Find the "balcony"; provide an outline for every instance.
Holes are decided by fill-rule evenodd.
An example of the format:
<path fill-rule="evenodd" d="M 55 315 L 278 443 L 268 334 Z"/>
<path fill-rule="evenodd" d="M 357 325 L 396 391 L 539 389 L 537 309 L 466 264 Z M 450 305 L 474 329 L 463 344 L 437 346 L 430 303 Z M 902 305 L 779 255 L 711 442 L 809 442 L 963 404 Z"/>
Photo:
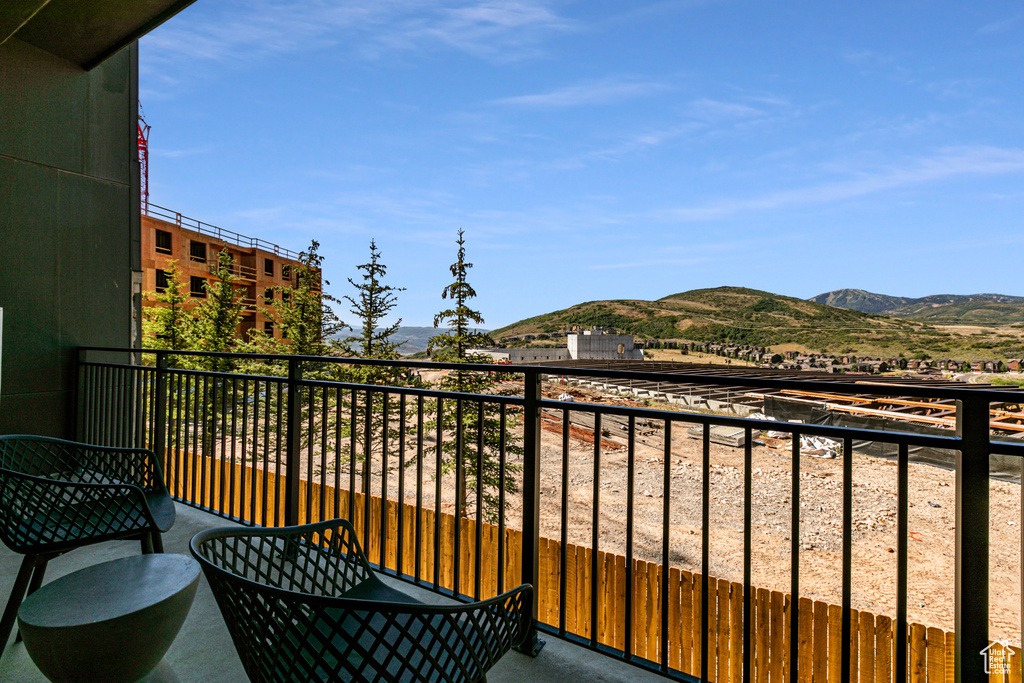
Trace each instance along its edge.
<path fill-rule="evenodd" d="M 166 666 L 170 668 L 182 683 L 236 683 L 247 680 L 221 615 L 206 581 L 202 579 L 191 611 L 182 629 L 157 672 Z M 571 676 L 583 676 L 592 681 L 661 681 L 657 675 L 640 671 L 623 663 L 613 662 L 584 648 L 551 639 L 536 659 L 512 650 L 488 674 L 488 681 L 498 683 L 565 681 Z M 115 541 L 74 551 L 53 561 L 47 570 L 47 582 L 87 566 L 138 553 L 138 543 L 130 541 Z M 164 538 L 165 552 L 189 555 L 188 541 L 201 530 L 232 524 L 222 518 L 186 505 L 178 505 L 176 524 Z M 45 683 L 45 679 L 29 658 L 22 643 L 14 644 L 12 639 L 0 661 L 0 679 L 8 683 Z M 7 596 L 21 561 L 21 557 L 0 546 L 0 591 Z M 422 600 L 432 602 L 450 601 L 429 591 L 403 585 L 402 590 L 413 592 Z"/>
<path fill-rule="evenodd" d="M 79 360 L 78 438 L 98 444 L 151 446 L 162 462 L 168 487 L 188 511 L 172 532 L 171 552 L 182 552 L 192 532 L 222 522 L 278 526 L 345 517 L 353 521 L 370 561 L 393 580 L 438 599 L 480 600 L 525 581 L 537 587 L 536 630 L 548 644 L 537 659 L 511 653 L 494 674 L 544 681 L 582 675 L 601 680 L 637 680 L 641 677 L 727 682 L 988 680 L 980 653 L 994 640 L 1010 643 L 1014 668 L 997 680 L 1020 681 L 1020 486 L 989 479 L 992 462 L 1011 475 L 1019 471 L 1024 445 L 1012 438 L 1024 393 L 938 385 L 774 378 L 540 366 L 450 365 L 405 361 L 81 349 Z M 902 423 L 757 420 L 748 415 L 753 394 L 798 397 L 843 395 L 941 415 L 957 429 L 913 429 Z M 216 671 L 238 665 L 209 595 L 204 596 L 185 627 L 205 630 L 178 638 L 171 664 L 209 656 Z M 458 393 L 414 386 L 410 373 L 477 372 L 490 380 L 484 393 Z M 597 384 L 646 392 L 653 405 L 585 396 L 571 403 L 558 394 Z M 804 437 L 828 440 L 833 458 L 821 458 Z M 933 507 L 947 514 L 919 543 Z M 227 646 L 189 654 L 206 638 Z M 928 575 L 949 571 L 949 580 L 936 590 Z M 66 560 L 92 562 L 84 549 Z M 994 506 L 1006 526 L 992 528 Z"/>

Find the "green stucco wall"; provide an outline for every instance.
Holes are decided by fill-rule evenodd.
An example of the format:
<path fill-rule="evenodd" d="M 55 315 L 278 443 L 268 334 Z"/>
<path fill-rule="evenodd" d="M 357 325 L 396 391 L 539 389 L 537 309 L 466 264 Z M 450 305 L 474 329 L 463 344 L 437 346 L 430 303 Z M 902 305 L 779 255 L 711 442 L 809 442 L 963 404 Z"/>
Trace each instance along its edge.
<path fill-rule="evenodd" d="M 137 45 L 129 46 L 90 72 L 13 38 L 0 47 L 0 305 L 3 309 L 2 371 L 0 375 L 0 433 L 30 433 L 73 437 L 76 346 L 130 346 L 133 308 L 131 270 L 139 264 L 138 164 L 135 157 L 137 101 Z"/>

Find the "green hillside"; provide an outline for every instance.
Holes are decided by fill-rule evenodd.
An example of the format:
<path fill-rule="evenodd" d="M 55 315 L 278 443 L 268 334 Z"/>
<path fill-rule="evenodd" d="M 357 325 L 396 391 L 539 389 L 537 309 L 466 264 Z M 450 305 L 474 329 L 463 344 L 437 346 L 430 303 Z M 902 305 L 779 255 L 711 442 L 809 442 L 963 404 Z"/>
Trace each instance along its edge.
<path fill-rule="evenodd" d="M 950 295 L 944 294 L 916 298 L 896 297 L 872 293 L 855 289 L 844 289 L 825 293 L 812 298 L 810 301 L 854 310 L 934 323 L 976 325 L 1008 325 L 1024 323 L 1024 297 L 995 294 Z"/>
<path fill-rule="evenodd" d="M 746 288 L 720 287 L 677 293 L 654 301 L 634 300 L 593 301 L 523 320 L 493 332 L 493 338 L 551 333 L 577 326 L 606 326 L 641 338 L 716 341 L 764 346 L 794 345 L 811 351 L 846 352 L 880 356 L 913 355 L 964 359 L 1024 357 L 1024 344 L 1016 330 L 1011 334 L 983 333 L 967 335 L 922 321 L 863 312 Z"/>

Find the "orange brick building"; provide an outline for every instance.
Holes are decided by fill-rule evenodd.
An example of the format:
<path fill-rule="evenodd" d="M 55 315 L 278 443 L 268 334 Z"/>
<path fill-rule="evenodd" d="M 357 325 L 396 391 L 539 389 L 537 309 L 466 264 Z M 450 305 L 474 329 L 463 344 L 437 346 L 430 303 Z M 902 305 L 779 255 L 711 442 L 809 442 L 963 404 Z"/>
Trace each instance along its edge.
<path fill-rule="evenodd" d="M 215 283 L 219 252 L 226 248 L 233 258 L 232 272 L 238 277 L 245 307 L 237 332 L 241 338 L 247 339 L 249 330 L 259 329 L 280 340 L 282 331 L 275 328 L 272 317 L 264 309 L 279 294 L 272 287 L 294 285 L 294 268 L 300 264 L 298 253 L 261 240 L 210 225 L 149 203 L 148 212 L 141 215 L 141 243 L 144 292 L 163 292 L 167 284 L 169 261 L 176 261 L 185 293 L 198 300 L 206 297 L 204 283 Z M 144 300 L 144 306 L 160 305 L 150 297 Z"/>

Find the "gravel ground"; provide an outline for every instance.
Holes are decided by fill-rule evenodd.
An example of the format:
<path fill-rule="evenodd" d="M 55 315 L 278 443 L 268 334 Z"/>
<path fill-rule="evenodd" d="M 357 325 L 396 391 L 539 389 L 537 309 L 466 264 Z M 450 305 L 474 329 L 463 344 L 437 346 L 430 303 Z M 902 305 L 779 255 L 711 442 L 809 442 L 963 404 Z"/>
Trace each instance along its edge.
<path fill-rule="evenodd" d="M 909 464 L 909 575 L 908 612 L 910 620 L 952 631 L 954 619 L 955 473 L 926 464 Z M 854 454 L 853 475 L 853 608 L 894 616 L 896 608 L 896 507 L 897 467 L 893 461 Z M 804 456 L 801 461 L 800 492 L 800 595 L 836 604 L 841 603 L 842 460 Z M 755 586 L 786 592 L 790 591 L 792 463 L 788 446 L 779 450 L 758 446 L 752 450 L 752 581 Z M 569 542 L 589 547 L 592 541 L 594 474 L 594 445 L 570 439 L 568 479 L 562 482 L 562 442 L 561 435 L 542 430 L 541 535 L 560 538 L 562 489 L 567 488 Z M 1021 568 L 1021 485 L 991 480 L 991 637 L 1020 642 Z M 674 422 L 671 439 L 668 544 L 670 565 L 697 572 L 701 570 L 702 498 L 702 441 L 687 437 L 687 424 Z M 743 581 L 743 449 L 713 444 L 710 450 L 710 572 L 713 576 Z M 637 559 L 662 561 L 665 457 L 664 432 L 658 428 L 637 440 L 635 457 L 633 553 Z M 623 445 L 617 449 L 604 448 L 600 454 L 599 495 L 599 550 L 626 554 L 628 456 L 623 437 L 609 429 L 604 438 Z M 433 507 L 433 457 L 424 461 L 424 504 Z M 521 499 L 514 495 L 510 497 L 506 524 L 515 529 L 521 522 Z M 454 511 L 451 476 L 445 478 L 440 509 Z M 574 389 L 585 402 L 630 403 Z M 397 474 L 389 475 L 389 497 L 397 497 Z M 414 467 L 406 471 L 407 495 L 413 491 Z M 545 392 L 557 395 L 564 389 L 551 385 Z"/>

